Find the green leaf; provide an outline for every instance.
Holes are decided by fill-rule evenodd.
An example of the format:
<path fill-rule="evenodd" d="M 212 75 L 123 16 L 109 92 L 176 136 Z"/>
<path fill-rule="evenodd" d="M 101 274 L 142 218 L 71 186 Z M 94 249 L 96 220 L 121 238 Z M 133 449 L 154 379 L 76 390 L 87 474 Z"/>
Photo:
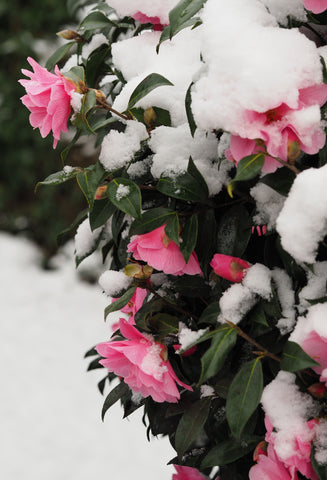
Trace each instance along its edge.
<path fill-rule="evenodd" d="M 129 288 L 122 296 L 113 302 L 108 306 L 105 309 L 104 315 L 105 319 L 106 319 L 109 314 L 113 312 L 117 311 L 124 307 L 129 301 L 132 297 L 137 287 L 133 286 L 134 287 Z"/>
<path fill-rule="evenodd" d="M 94 208 L 93 207 L 95 194 L 98 187 L 101 182 L 106 175 L 105 171 L 98 161 L 96 164 L 86 168 L 83 172 L 78 173 L 77 177 L 77 182 L 83 193 L 89 205 L 90 209 Z"/>
<path fill-rule="evenodd" d="M 88 4 L 92 4 L 92 0 L 68 0 L 67 3 L 67 9 L 70 15 L 73 16 L 74 16 L 77 10 L 82 7 Z"/>
<path fill-rule="evenodd" d="M 58 185 L 64 183 L 69 180 L 75 177 L 79 173 L 81 169 L 79 167 L 75 167 L 73 168 L 68 168 L 68 169 L 57 172 L 50 175 L 44 180 L 40 182 L 37 183 L 35 187 L 35 191 L 37 190 L 40 185 Z"/>
<path fill-rule="evenodd" d="M 180 31 L 187 26 L 193 25 L 197 20 L 191 21 L 192 17 L 201 9 L 206 2 L 206 0 L 180 0 L 176 6 L 169 12 L 169 29 L 170 27 L 169 35 L 170 39 Z"/>
<path fill-rule="evenodd" d="M 168 334 L 177 334 L 179 329 L 179 324 L 180 318 L 174 316 L 169 314 L 163 313 L 158 313 L 149 318 L 147 323 L 150 328 L 152 333 L 155 335 L 157 340 L 161 340 L 165 338 Z"/>
<path fill-rule="evenodd" d="M 132 216 L 132 217 L 140 219 L 141 215 L 141 208 L 142 198 L 140 188 L 135 183 L 128 179 L 120 177 L 112 180 L 108 185 L 107 193 L 109 198 L 114 205 L 119 209 L 125 213 Z"/>
<path fill-rule="evenodd" d="M 256 177 L 261 171 L 265 161 L 265 157 L 263 153 L 259 153 L 257 154 L 251 155 L 244 158 L 238 163 L 237 168 L 236 175 L 232 181 L 228 185 L 227 189 L 230 196 L 233 197 L 232 191 L 236 182 L 243 181 L 247 181 L 252 179 Z"/>
<path fill-rule="evenodd" d="M 107 222 L 108 219 L 112 216 L 116 209 L 116 208 L 108 198 L 103 200 L 98 200 L 94 201 L 93 209 L 90 213 L 90 222 L 91 230 L 95 230 L 95 229 L 100 227 Z"/>
<path fill-rule="evenodd" d="M 64 77 L 77 83 L 81 83 L 80 82 L 84 83 L 85 81 L 85 75 L 84 68 L 81 66 L 73 66 L 69 71 L 65 72 Z"/>
<path fill-rule="evenodd" d="M 47 61 L 45 67 L 48 70 L 53 70 L 55 66 L 60 60 L 66 56 L 72 47 L 74 44 L 75 46 L 75 41 L 73 41 L 63 45 L 56 50 Z"/>
<path fill-rule="evenodd" d="M 313 467 L 314 470 L 318 476 L 319 480 L 326 480 L 327 478 L 327 466 L 326 462 L 323 464 L 318 464 L 318 463 L 315 457 L 315 449 L 313 444 L 312 442 L 311 455 L 311 463 Z"/>
<path fill-rule="evenodd" d="M 87 218 L 88 212 L 88 208 L 78 213 L 78 214 L 72 223 L 66 228 L 59 233 L 57 237 L 57 244 L 60 245 L 63 243 L 63 238 L 64 240 L 65 235 L 69 233 L 78 226 L 81 222 Z"/>
<path fill-rule="evenodd" d="M 201 360 L 202 369 L 200 378 L 198 382 L 199 385 L 203 383 L 210 378 L 217 374 L 222 367 L 228 354 L 235 344 L 237 339 L 237 333 L 235 329 L 225 324 L 215 335 L 212 340 L 210 348 L 208 349 L 202 357 Z"/>
<path fill-rule="evenodd" d="M 240 438 L 243 430 L 247 422 L 256 409 L 260 401 L 263 388 L 263 376 L 261 362 L 259 357 L 245 364 L 244 364 L 231 383 L 228 394 L 226 404 L 226 415 L 229 426 L 233 434 L 236 438 Z"/>
<path fill-rule="evenodd" d="M 191 156 L 189 159 L 187 171 L 198 183 L 199 186 L 204 195 L 207 197 L 209 196 L 209 192 L 207 184 L 202 175 L 196 166 Z"/>
<path fill-rule="evenodd" d="M 242 257 L 245 251 L 251 237 L 252 220 L 246 208 L 241 205 L 236 205 L 226 210 L 219 223 L 217 237 L 217 252 L 226 255 L 230 255 L 238 257 Z"/>
<path fill-rule="evenodd" d="M 130 230 L 131 235 L 148 233 L 168 222 L 170 219 L 176 215 L 176 212 L 167 208 L 159 207 L 147 211 L 142 214 L 140 219 L 136 219 L 132 224 Z"/>
<path fill-rule="evenodd" d="M 325 61 L 323 57 L 321 55 L 320 57 L 320 61 L 322 66 L 323 77 L 323 81 L 326 85 L 327 83 L 327 69 Z"/>
<path fill-rule="evenodd" d="M 127 109 L 128 110 L 135 106 L 136 103 L 151 92 L 151 91 L 160 86 L 174 86 L 171 82 L 161 75 L 156 73 L 149 74 L 145 79 L 144 78 L 141 82 L 135 89 L 131 95 L 129 101 Z"/>
<path fill-rule="evenodd" d="M 121 383 L 120 383 L 109 393 L 104 402 L 101 415 L 101 416 L 103 422 L 105 415 L 109 408 L 115 404 L 120 398 L 124 396 L 129 392 L 129 388 L 127 384 L 122 381 Z"/>
<path fill-rule="evenodd" d="M 182 295 L 188 297 L 193 297 L 197 298 L 202 296 L 205 297 L 209 294 L 210 290 L 211 290 L 209 286 L 202 277 L 193 275 L 186 275 L 179 277 L 174 280 L 174 288 Z"/>
<path fill-rule="evenodd" d="M 193 252 L 197 242 L 198 232 L 198 216 L 195 214 L 189 217 L 181 233 L 182 241 L 180 248 L 182 254 L 186 263 L 188 262 L 192 253 Z"/>
<path fill-rule="evenodd" d="M 287 168 L 283 167 L 277 169 L 274 173 L 267 174 L 261 178 L 260 177 L 260 182 L 265 184 L 282 195 L 287 196 L 294 181 L 296 174 Z"/>
<path fill-rule="evenodd" d="M 168 222 L 166 226 L 165 227 L 165 232 L 168 237 L 172 240 L 179 246 L 180 242 L 179 237 L 179 229 L 180 231 L 179 219 L 177 213 L 168 221 Z"/>
<path fill-rule="evenodd" d="M 75 115 L 73 122 L 74 126 L 79 129 L 88 134 L 95 134 L 90 125 L 88 120 L 87 115 L 93 108 L 96 104 L 96 94 L 94 90 L 89 90 L 84 96 L 82 100 L 82 106 L 80 112 Z"/>
<path fill-rule="evenodd" d="M 192 98 L 191 97 L 191 90 L 194 83 L 195 82 L 192 82 L 189 87 L 186 94 L 185 101 L 185 106 L 188 122 L 192 137 L 194 137 L 195 132 L 197 127 L 194 118 L 193 113 L 191 107 Z"/>
<path fill-rule="evenodd" d="M 237 441 L 236 439 L 232 438 L 222 442 L 213 447 L 207 454 L 203 460 L 201 464 L 201 468 L 203 469 L 211 467 L 218 465 L 222 466 L 234 462 L 244 456 L 254 450 L 257 445 L 263 438 L 258 436 L 250 436 L 246 437 L 242 437 L 242 441 Z"/>
<path fill-rule="evenodd" d="M 190 408 L 184 413 L 180 420 L 176 430 L 175 441 L 175 448 L 178 454 L 179 461 L 181 460 L 184 454 L 200 434 L 208 417 L 210 408 L 210 398 L 207 397 L 192 404 Z"/>
<path fill-rule="evenodd" d="M 87 30 L 103 29 L 112 26 L 119 27 L 119 25 L 115 22 L 111 20 L 106 16 L 102 13 L 98 11 L 90 13 L 90 14 L 84 19 L 80 25 L 80 29 Z"/>
<path fill-rule="evenodd" d="M 281 369 L 290 372 L 294 372 L 308 368 L 319 366 L 321 365 L 307 354 L 303 350 L 300 345 L 294 342 L 288 341 L 284 347 L 280 365 Z"/>
<path fill-rule="evenodd" d="M 103 229 L 98 233 L 92 235 L 94 235 L 93 239 L 93 243 L 89 245 L 89 247 L 86 252 L 84 252 L 82 256 L 77 256 L 79 255 L 75 254 L 75 262 L 76 268 L 79 266 L 82 261 L 96 251 L 99 245 L 102 238 L 103 233 Z"/>
<path fill-rule="evenodd" d="M 220 306 L 218 301 L 215 301 L 208 305 L 202 313 L 200 318 L 199 320 L 199 324 L 204 323 L 215 325 L 217 324 L 217 318 L 220 312 Z"/>

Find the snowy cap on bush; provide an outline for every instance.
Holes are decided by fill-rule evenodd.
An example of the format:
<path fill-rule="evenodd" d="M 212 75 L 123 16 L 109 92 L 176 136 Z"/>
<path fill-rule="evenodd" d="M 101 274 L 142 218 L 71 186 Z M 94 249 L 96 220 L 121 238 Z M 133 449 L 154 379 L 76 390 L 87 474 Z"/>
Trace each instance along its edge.
<path fill-rule="evenodd" d="M 173 9 L 178 2 L 178 0 L 112 0 L 106 0 L 108 4 L 116 10 L 119 15 L 124 16 L 133 16 L 137 13 L 140 12 L 149 17 L 159 17 L 162 24 L 169 24 L 169 19 L 168 14 L 171 9 Z"/>

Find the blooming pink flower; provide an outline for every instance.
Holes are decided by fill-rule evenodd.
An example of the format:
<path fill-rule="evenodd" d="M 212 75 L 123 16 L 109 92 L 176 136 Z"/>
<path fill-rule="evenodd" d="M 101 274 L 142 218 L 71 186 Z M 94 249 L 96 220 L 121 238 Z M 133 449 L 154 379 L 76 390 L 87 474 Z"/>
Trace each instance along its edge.
<path fill-rule="evenodd" d="M 205 480 L 205 477 L 195 468 L 190 467 L 186 466 L 174 465 L 174 469 L 175 468 L 177 473 L 173 473 L 172 480 Z"/>
<path fill-rule="evenodd" d="M 195 252 L 193 251 L 188 262 L 187 265 L 179 248 L 165 233 L 165 226 L 161 226 L 151 232 L 136 236 L 129 244 L 127 248 L 127 252 L 132 252 L 135 259 L 145 261 L 154 268 L 162 271 L 167 274 L 177 275 L 190 274 L 188 275 L 202 274 L 200 266 Z"/>
<path fill-rule="evenodd" d="M 298 480 L 298 476 L 295 472 L 292 476 L 282 463 L 278 458 L 272 444 L 268 444 L 267 455 L 263 454 L 259 454 L 258 459 L 258 463 L 251 468 L 249 472 L 249 480 Z"/>
<path fill-rule="evenodd" d="M 316 373 L 320 375 L 320 382 L 326 382 L 327 387 L 327 338 L 318 334 L 316 331 L 312 330 L 304 340 L 301 345 L 304 351 L 320 364 L 320 366 L 313 367 L 313 369 Z"/>
<path fill-rule="evenodd" d="M 139 11 L 132 16 L 133 18 L 141 23 L 149 23 L 153 24 L 154 30 L 158 31 L 162 31 L 165 25 L 162 25 L 160 18 L 156 16 L 154 17 L 150 17 L 146 15 Z"/>
<path fill-rule="evenodd" d="M 175 383 L 189 390 L 193 389 L 179 380 L 167 358 L 167 350 L 165 346 L 154 341 L 153 337 L 150 335 L 143 334 L 125 320 L 120 318 L 120 330 L 122 334 L 127 340 L 117 341 L 113 340 L 108 342 L 100 343 L 96 348 L 99 354 L 105 358 L 99 362 L 110 371 L 123 378 L 134 392 L 139 392 L 144 397 L 151 396 L 155 402 L 166 402 L 176 403 L 181 396 Z"/>
<path fill-rule="evenodd" d="M 67 123 L 71 110 L 70 101 L 71 103 L 71 95 L 76 89 L 73 83 L 66 79 L 60 72 L 57 66 L 55 68 L 55 74 L 51 73 L 41 66 L 33 59 L 29 57 L 28 61 L 33 68 L 33 72 L 23 69 L 22 73 L 31 79 L 28 80 L 24 79 L 18 81 L 24 86 L 27 94 L 21 97 L 21 101 L 31 112 L 29 119 L 31 124 L 35 128 L 39 128 L 42 138 L 46 137 L 52 129 L 54 139 L 53 148 L 55 148 L 59 140 L 61 131 L 68 132 Z"/>
<path fill-rule="evenodd" d="M 317 14 L 322 12 L 326 10 L 327 8 L 327 0 L 303 0 L 304 7 L 308 10 L 312 11 L 312 12 Z"/>
<path fill-rule="evenodd" d="M 315 106 L 321 106 L 327 101 L 327 85 L 321 84 L 300 89 L 296 108 L 290 108 L 287 104 L 283 103 L 263 113 L 247 110 L 244 114 L 245 130 L 242 136 L 235 134 L 231 136 L 230 148 L 225 153 L 227 158 L 237 163 L 244 157 L 257 153 L 266 151 L 265 161 L 262 172 L 272 172 L 283 165 L 272 157 L 277 157 L 284 161 L 291 161 L 296 159 L 301 150 L 310 154 L 317 153 L 325 144 L 325 134 L 315 115 L 313 120 L 310 119 L 303 121 L 303 115 Z"/>
<path fill-rule="evenodd" d="M 250 264 L 244 260 L 237 257 L 221 254 L 215 254 L 211 260 L 210 265 L 213 269 L 216 274 L 224 278 L 233 282 L 241 282 L 247 270 L 250 266 Z"/>
<path fill-rule="evenodd" d="M 129 317 L 130 317 L 128 321 L 131 325 L 135 325 L 135 320 L 134 318 L 137 311 L 142 307 L 143 303 L 144 300 L 147 294 L 147 290 L 139 287 L 137 287 L 133 295 L 129 301 L 120 311 L 129 315 Z M 113 302 L 119 299 L 118 298 L 114 298 L 113 297 L 112 302 Z"/>

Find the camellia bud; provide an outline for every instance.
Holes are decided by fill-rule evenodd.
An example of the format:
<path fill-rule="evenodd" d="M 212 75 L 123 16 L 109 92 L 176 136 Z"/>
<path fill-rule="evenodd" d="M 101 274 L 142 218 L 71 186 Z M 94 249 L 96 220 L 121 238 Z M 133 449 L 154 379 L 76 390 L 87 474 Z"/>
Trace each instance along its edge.
<path fill-rule="evenodd" d="M 316 384 L 312 384 L 309 388 L 308 386 L 308 390 L 314 397 L 319 398 L 323 398 L 325 395 L 327 389 L 324 383 L 314 383 Z"/>
<path fill-rule="evenodd" d="M 56 35 L 62 37 L 63 39 L 70 40 L 74 40 L 81 41 L 81 37 L 78 32 L 69 29 L 65 29 L 56 33 Z"/>
<path fill-rule="evenodd" d="M 211 266 L 216 274 L 230 281 L 235 282 L 241 282 L 247 270 L 250 266 L 250 264 L 244 260 L 240 258 L 222 254 L 215 254 L 210 263 Z"/>
<path fill-rule="evenodd" d="M 287 158 L 289 162 L 289 163 L 294 164 L 295 161 L 299 156 L 301 152 L 300 142 L 294 140 L 290 141 L 289 139 L 287 146 Z"/>
<path fill-rule="evenodd" d="M 94 199 L 97 200 L 101 200 L 107 197 L 107 191 L 108 185 L 106 184 L 107 185 L 102 185 L 98 187 L 95 193 Z"/>
<path fill-rule="evenodd" d="M 148 265 L 143 266 L 139 264 L 135 263 L 133 263 L 126 266 L 124 271 L 126 275 L 133 278 L 142 279 L 148 279 L 151 275 L 153 271 L 152 267 Z"/>
<path fill-rule="evenodd" d="M 151 107 L 149 108 L 147 108 L 144 112 L 144 120 L 149 129 L 153 129 L 155 126 L 156 118 L 156 114 L 153 108 Z"/>
<path fill-rule="evenodd" d="M 256 447 L 253 454 L 253 460 L 257 463 L 259 459 L 259 455 L 267 455 L 267 451 L 268 443 L 265 441 L 261 441 Z"/>

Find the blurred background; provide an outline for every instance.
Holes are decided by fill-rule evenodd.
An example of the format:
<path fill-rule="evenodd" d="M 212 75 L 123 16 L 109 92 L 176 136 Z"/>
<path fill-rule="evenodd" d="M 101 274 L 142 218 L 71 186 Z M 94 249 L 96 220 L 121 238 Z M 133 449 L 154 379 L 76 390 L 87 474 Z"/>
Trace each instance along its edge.
<path fill-rule="evenodd" d="M 34 131 L 28 122 L 29 112 L 21 103 L 20 98 L 25 92 L 17 80 L 24 78 L 21 68 L 31 69 L 25 58 L 31 56 L 43 66 L 60 44 L 56 32 L 76 24 L 76 18 L 67 12 L 66 1 L 50 0 L 0 0 L 0 271 L 1 311 L 0 334 L 0 366 L 2 390 L 0 405 L 1 438 L 0 461 L 0 477 L 10 480 L 87 480 L 95 475 L 120 480 L 133 478 L 169 480 L 173 469 L 165 464 L 175 455 L 167 440 L 155 440 L 148 443 L 140 409 L 128 419 L 122 420 L 123 413 L 118 403 L 108 413 L 104 424 L 99 417 L 104 399 L 97 390 L 97 383 L 104 375 L 103 371 L 86 372 L 88 362 L 83 359 L 84 353 L 94 345 L 109 338 L 111 334 L 110 324 L 103 323 L 103 309 L 108 303 L 96 282 L 92 285 L 78 278 L 74 267 L 72 233 L 64 236 L 60 247 L 57 243 L 57 235 L 69 226 L 80 211 L 86 207 L 86 202 L 76 183 L 71 181 L 56 187 L 41 187 L 34 193 L 35 184 L 63 167 L 60 154 L 64 147 L 63 143 L 54 151 L 52 135 L 42 140 L 38 129 Z M 71 151 L 68 164 L 81 166 L 92 161 L 94 153 L 82 146 L 77 146 Z M 90 2 L 75 0 L 76 4 Z M 68 0 L 72 7 L 74 0 Z"/>

